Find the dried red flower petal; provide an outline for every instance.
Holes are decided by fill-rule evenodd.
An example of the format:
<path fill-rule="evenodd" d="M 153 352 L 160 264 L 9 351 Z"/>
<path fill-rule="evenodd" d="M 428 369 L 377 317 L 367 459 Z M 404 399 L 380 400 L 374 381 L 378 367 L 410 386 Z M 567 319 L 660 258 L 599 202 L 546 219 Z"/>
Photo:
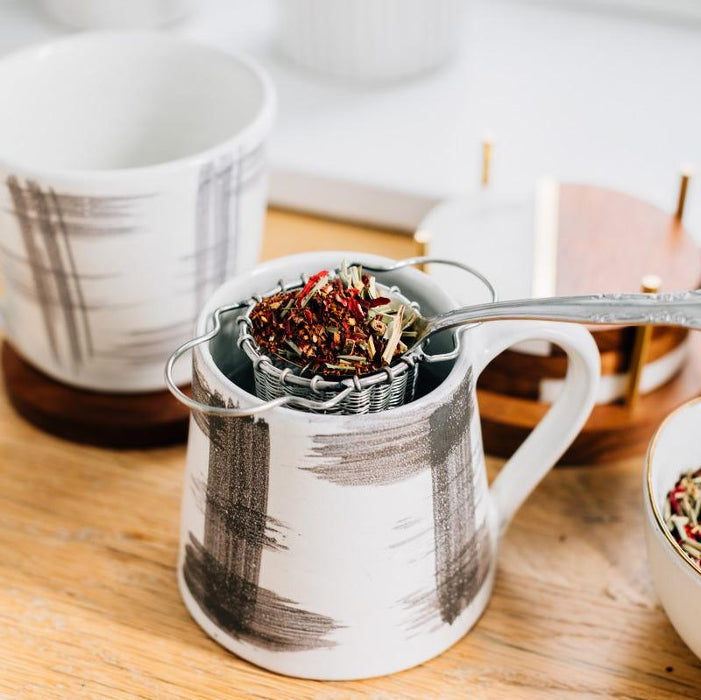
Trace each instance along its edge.
<path fill-rule="evenodd" d="M 701 516 L 701 468 L 695 471 L 683 474 L 672 489 L 668 492 L 665 502 L 665 523 L 671 534 L 690 559 L 701 569 L 701 524 L 698 520 Z"/>
<path fill-rule="evenodd" d="M 393 304 L 388 297 L 377 297 L 374 278 L 360 272 L 358 268 L 344 269 L 339 275 L 331 277 L 325 269 L 312 276 L 301 289 L 278 293 L 257 303 L 250 313 L 251 333 L 262 351 L 276 361 L 296 365 L 302 373 L 320 374 L 332 378 L 355 375 L 360 376 L 373 373 L 395 360 L 400 353 L 395 331 L 390 351 L 387 347 L 388 326 L 396 314 L 401 323 L 403 305 Z M 379 314 L 373 310 L 385 306 Z"/>

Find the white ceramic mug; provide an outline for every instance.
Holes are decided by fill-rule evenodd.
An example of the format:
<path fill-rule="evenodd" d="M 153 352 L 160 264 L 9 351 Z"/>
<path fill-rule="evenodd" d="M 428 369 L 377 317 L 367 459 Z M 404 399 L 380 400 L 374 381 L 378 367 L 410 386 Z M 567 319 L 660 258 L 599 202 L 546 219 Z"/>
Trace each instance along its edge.
<path fill-rule="evenodd" d="M 277 407 L 257 417 L 214 417 L 195 412 L 190 428 L 182 513 L 178 582 L 188 610 L 209 635 L 236 654 L 268 669 L 295 676 L 322 679 L 353 679 L 390 673 L 419 664 L 447 649 L 474 625 L 490 598 L 499 539 L 517 509 L 570 443 L 590 413 L 597 387 L 600 357 L 589 333 L 582 327 L 534 322 L 493 322 L 463 330 L 461 350 L 456 360 L 434 376 L 429 365 L 420 369 L 419 398 L 402 407 L 367 415 L 321 415 Z M 566 349 L 570 362 L 564 390 L 549 413 L 506 465 L 490 489 L 487 482 L 475 390 L 476 379 L 489 360 L 513 343 L 532 338 L 545 339 Z M 252 368 L 236 344 L 236 313 L 228 314 L 220 333 L 208 344 L 195 347 L 194 395 L 203 405 L 252 407 L 262 402 L 251 394 Z M 326 252 L 280 258 L 260 266 L 252 273 L 227 282 L 210 298 L 198 320 L 198 336 L 210 330 L 213 310 L 267 291 L 280 280 L 335 267 L 344 258 L 382 266 L 392 260 L 356 253 Z M 455 305 L 434 279 L 410 267 L 398 272 L 377 274 L 378 281 L 395 283 L 428 314 L 448 310 Z M 445 351 L 449 337 L 433 341 L 432 352 Z"/>
<path fill-rule="evenodd" d="M 408 77 L 437 67 L 449 59 L 457 50 L 461 28 L 461 17 L 465 0 L 278 0 L 280 10 L 279 31 L 279 43 L 282 52 L 299 65 L 328 74 L 357 80 L 380 81 Z"/>
<path fill-rule="evenodd" d="M 643 488 L 645 535 L 648 559 L 656 590 L 666 613 L 680 636 L 697 657 L 701 657 L 701 572 L 672 537 L 665 524 L 663 516 L 666 497 L 682 474 L 698 469 L 701 465 L 701 441 L 697 438 L 701 421 L 701 399 L 697 398 L 681 406 L 668 416 L 653 436 L 646 455 Z"/>
<path fill-rule="evenodd" d="M 4 281 L 6 334 L 22 356 L 48 375 L 70 384 L 91 389 L 124 392 L 163 389 L 162 365 L 174 344 L 190 335 L 194 318 L 208 296 L 228 275 L 249 269 L 258 259 L 265 203 L 265 141 L 272 122 L 275 101 L 270 79 L 252 62 L 160 33 L 85 33 L 17 52 L 0 60 L 0 92 L 4 95 L 0 118 L 0 262 Z"/>

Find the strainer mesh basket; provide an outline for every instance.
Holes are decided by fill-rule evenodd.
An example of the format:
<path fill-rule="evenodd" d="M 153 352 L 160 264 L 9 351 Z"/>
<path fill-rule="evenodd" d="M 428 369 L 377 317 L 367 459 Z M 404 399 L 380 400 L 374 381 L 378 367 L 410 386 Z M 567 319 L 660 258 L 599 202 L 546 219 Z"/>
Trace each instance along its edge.
<path fill-rule="evenodd" d="M 417 348 L 404 356 L 394 365 L 362 378 L 354 377 L 342 380 L 326 380 L 319 375 L 309 378 L 297 376 L 291 368 L 280 366 L 267 356 L 262 354 L 250 333 L 249 307 L 248 312 L 239 318 L 239 345 L 252 362 L 256 396 L 267 401 L 291 395 L 320 402 L 330 402 L 344 392 L 344 396 L 337 403 L 321 411 L 327 413 L 361 414 L 378 412 L 407 403 L 414 398 L 418 375 L 418 361 L 423 355 L 421 348 Z"/>
<path fill-rule="evenodd" d="M 299 287 L 307 282 L 309 276 L 304 275 L 287 284 L 281 280 L 275 288 L 262 295 L 255 295 L 246 301 L 217 307 L 212 313 L 212 326 L 206 333 L 183 344 L 172 354 L 166 365 L 165 377 L 169 390 L 186 406 L 206 414 L 235 417 L 257 415 L 276 407 L 284 405 L 315 413 L 360 414 L 373 413 L 400 406 L 414 400 L 420 364 L 453 360 L 460 352 L 459 333 L 453 332 L 453 350 L 439 354 L 426 354 L 423 343 L 417 345 L 400 357 L 393 365 L 366 376 L 330 380 L 317 375 L 310 378 L 300 376 L 288 365 L 281 360 L 262 354 L 250 331 L 251 325 L 250 313 L 261 298 Z M 222 329 L 222 314 L 239 312 L 235 322 L 238 328 L 237 344 L 251 362 L 256 395 L 263 402 L 249 408 L 208 406 L 188 396 L 179 389 L 173 375 L 175 364 L 182 355 L 199 345 L 213 340 Z M 496 300 L 496 292 L 487 278 L 474 268 L 457 261 L 424 256 L 402 260 L 387 266 L 378 266 L 356 263 L 373 272 L 390 273 L 412 265 L 441 264 L 458 268 L 480 281 L 489 292 L 492 301 Z M 396 286 L 385 287 L 389 295 L 404 297 Z M 420 313 L 419 305 L 404 298 L 405 304 Z"/>

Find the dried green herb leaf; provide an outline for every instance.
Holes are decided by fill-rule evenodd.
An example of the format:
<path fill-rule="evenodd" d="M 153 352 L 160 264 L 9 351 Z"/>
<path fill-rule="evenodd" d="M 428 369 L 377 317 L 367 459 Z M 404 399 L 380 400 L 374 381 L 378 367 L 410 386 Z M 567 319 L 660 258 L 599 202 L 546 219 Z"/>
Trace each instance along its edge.
<path fill-rule="evenodd" d="M 295 367 L 304 366 L 301 372 L 335 378 L 352 375 L 363 376 L 377 371 L 394 361 L 398 354 L 406 351 L 407 347 L 402 338 L 410 338 L 415 311 L 404 306 L 399 300 L 382 297 L 373 277 L 363 273 L 360 267 L 342 264 L 337 275 L 330 274 L 325 270 L 309 277 L 302 288 L 279 293 L 262 300 L 250 311 L 251 332 L 261 351 L 278 362 L 291 364 Z"/>
<path fill-rule="evenodd" d="M 402 322 L 404 311 L 404 306 L 402 306 L 397 313 L 397 318 L 392 322 L 391 331 L 387 340 L 387 344 L 382 355 L 382 359 L 385 364 L 390 364 L 393 357 L 401 336 L 402 326 Z"/>
<path fill-rule="evenodd" d="M 286 339 L 285 341 L 297 354 L 301 356 L 303 354 L 301 349 L 291 340 L 290 339 Z"/>

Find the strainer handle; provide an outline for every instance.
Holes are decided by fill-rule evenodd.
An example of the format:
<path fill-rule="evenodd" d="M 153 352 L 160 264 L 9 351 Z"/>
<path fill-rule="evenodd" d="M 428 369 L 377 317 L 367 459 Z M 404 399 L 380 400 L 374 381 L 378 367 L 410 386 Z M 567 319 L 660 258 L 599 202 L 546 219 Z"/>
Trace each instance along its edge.
<path fill-rule="evenodd" d="M 204 404 L 189 396 L 178 386 L 174 378 L 174 370 L 177 363 L 183 355 L 192 350 L 198 345 L 212 340 L 222 329 L 221 315 L 248 306 L 248 301 L 219 307 L 212 313 L 213 325 L 211 330 L 206 333 L 184 343 L 173 352 L 166 363 L 164 374 L 167 387 L 177 400 L 191 409 L 207 415 L 223 417 L 242 417 L 258 415 L 278 406 L 290 406 L 319 411 L 332 409 L 344 399 L 355 388 L 350 381 L 347 386 L 332 398 L 326 401 L 315 401 L 301 397 L 287 395 L 252 406 L 244 408 L 215 406 Z"/>
<path fill-rule="evenodd" d="M 478 279 L 486 288 L 491 298 L 489 302 L 495 302 L 499 298 L 496 290 L 488 278 L 475 268 L 455 260 L 425 256 L 417 256 L 401 260 L 389 266 L 372 266 L 359 262 L 353 264 L 361 264 L 363 268 L 373 272 L 389 272 L 415 265 L 438 264 L 454 267 Z M 461 351 L 460 334 L 462 328 L 458 328 L 453 331 L 453 349 L 445 353 L 431 354 L 422 349 L 421 354 L 421 361 L 428 364 L 447 361 L 455 359 Z"/>
<path fill-rule="evenodd" d="M 279 406 L 289 406 L 314 411 L 326 411 L 334 408 L 339 404 L 353 391 L 357 389 L 352 380 L 344 380 L 345 387 L 333 397 L 325 401 L 318 401 L 292 395 L 286 395 L 245 408 L 223 407 L 204 404 L 189 396 L 181 390 L 174 378 L 174 368 L 182 356 L 199 345 L 211 341 L 222 328 L 221 315 L 248 306 L 251 300 L 219 307 L 212 314 L 213 326 L 210 331 L 183 344 L 173 352 L 166 363 L 164 375 L 167 388 L 177 400 L 194 411 L 198 411 L 204 414 L 225 417 L 241 417 L 257 415 Z M 361 261 L 350 263 L 362 265 L 364 269 L 374 272 L 390 272 L 419 264 L 440 264 L 456 267 L 472 275 L 481 281 L 486 287 L 494 302 L 497 297 L 495 289 L 486 277 L 476 269 L 457 261 L 427 256 L 418 256 L 401 260 L 386 266 L 377 266 L 369 265 Z M 459 351 L 459 338 L 455 331 L 455 349 L 451 352 L 432 356 L 424 353 L 423 361 L 430 362 L 442 361 L 455 358 Z"/>
<path fill-rule="evenodd" d="M 468 265 L 455 260 L 440 258 L 429 256 L 415 256 L 417 257 L 406 258 L 390 265 L 386 266 L 369 265 L 360 261 L 349 263 L 352 265 L 361 265 L 365 269 L 374 272 L 392 272 L 397 270 L 416 265 L 437 264 L 455 267 L 477 278 L 487 289 L 491 297 L 490 302 L 497 301 L 498 296 L 495 288 L 486 276 L 478 270 Z"/>

